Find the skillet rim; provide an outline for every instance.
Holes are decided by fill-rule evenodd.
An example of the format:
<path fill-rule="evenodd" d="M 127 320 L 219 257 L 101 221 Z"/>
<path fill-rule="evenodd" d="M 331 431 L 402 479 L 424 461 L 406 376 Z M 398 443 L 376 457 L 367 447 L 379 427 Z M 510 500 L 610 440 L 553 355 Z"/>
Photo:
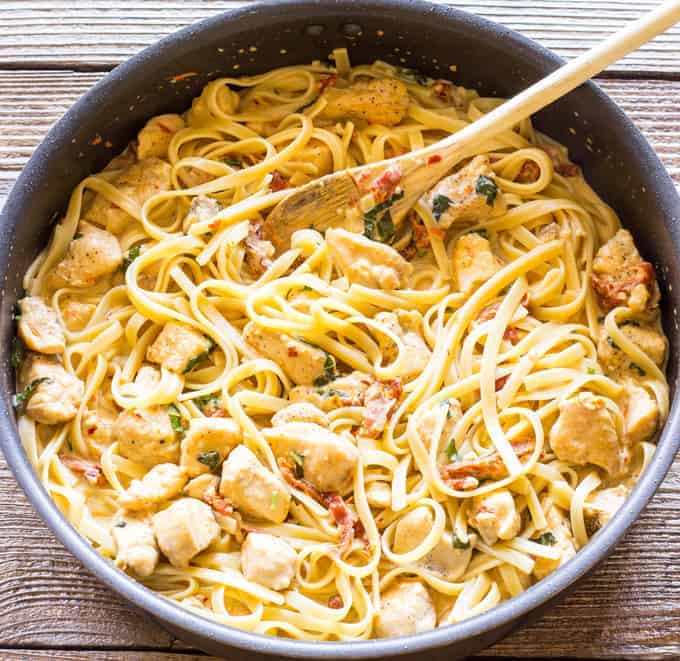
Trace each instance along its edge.
<path fill-rule="evenodd" d="M 27 497 L 61 543 L 92 573 L 109 588 L 155 619 L 194 640 L 197 635 L 204 645 L 238 648 L 252 652 L 296 658 L 377 658 L 410 654 L 473 641 L 478 637 L 510 627 L 532 611 L 550 602 L 607 557 L 650 500 L 663 480 L 680 445 L 680 419 L 677 408 L 680 395 L 676 394 L 652 460 L 623 507 L 603 530 L 565 565 L 521 594 L 476 617 L 433 631 L 395 638 L 345 642 L 298 641 L 242 631 L 196 615 L 148 589 L 116 568 L 102 556 L 67 522 L 43 487 L 22 446 L 13 417 L 10 393 L 2 393 L 0 400 L 0 446 L 12 471 Z M 0 228 L 11 230 L 18 224 L 22 208 L 29 204 L 34 182 L 42 180 L 43 163 L 57 157 L 59 144 L 68 140 L 79 123 L 101 109 L 101 102 L 130 76 L 139 74 L 169 53 L 178 54 L 183 44 L 226 23 L 230 23 L 257 12 L 290 11 L 301 12 L 306 8 L 364 7 L 373 13 L 407 9 L 436 15 L 443 21 L 467 25 L 491 38 L 503 37 L 555 69 L 564 61 L 548 50 L 513 30 L 464 11 L 419 0 L 278 0 L 267 0 L 224 12 L 188 26 L 156 42 L 114 69 L 80 98 L 55 125 L 40 144 L 16 181 L 0 217 Z M 655 171 L 655 192 L 678 211 L 677 191 L 654 151 L 631 121 L 592 81 L 585 85 L 596 102 L 605 105 L 626 132 L 640 154 L 640 161 L 649 164 Z M 3 231 L 0 237 L 0 277 L 4 281 L 11 262 L 11 231 Z M 7 369 L 7 349 L 2 347 L 3 368 Z M 680 250 L 678 238 L 673 236 L 676 251 Z"/>

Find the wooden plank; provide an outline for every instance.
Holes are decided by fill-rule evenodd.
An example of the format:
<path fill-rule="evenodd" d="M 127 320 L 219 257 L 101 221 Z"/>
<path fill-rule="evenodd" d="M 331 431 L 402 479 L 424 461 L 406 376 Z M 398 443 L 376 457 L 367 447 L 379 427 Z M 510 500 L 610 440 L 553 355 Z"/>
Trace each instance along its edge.
<path fill-rule="evenodd" d="M 212 657 L 202 654 L 191 654 L 164 652 L 105 650 L 97 651 L 95 656 L 92 651 L 55 649 L 32 650 L 28 649 L 0 649 L 0 658 L 4 661 L 53 661 L 57 659 L 61 661 L 91 661 L 95 659 L 99 661 L 217 661 L 217 657 Z"/>
<path fill-rule="evenodd" d="M 37 65 L 82 68 L 110 68 L 156 40 L 190 23 L 248 3 L 242 0 L 99 0 L 75 3 L 68 0 L 4 0 L 0 20 L 0 66 L 30 68 Z M 627 22 L 658 4 L 658 0 L 572 0 L 568 2 L 560 0 L 448 0 L 448 4 L 476 13 L 520 31 L 568 59 L 597 43 Z M 614 72 L 650 72 L 656 75 L 677 76 L 680 72 L 680 27 L 676 27 L 611 68 Z"/>

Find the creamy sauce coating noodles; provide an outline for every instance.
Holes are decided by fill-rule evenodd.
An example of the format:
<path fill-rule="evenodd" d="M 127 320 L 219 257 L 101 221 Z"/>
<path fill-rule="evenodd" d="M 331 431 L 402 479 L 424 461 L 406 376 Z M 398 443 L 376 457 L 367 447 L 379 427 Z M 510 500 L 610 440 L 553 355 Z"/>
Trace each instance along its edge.
<path fill-rule="evenodd" d="M 319 62 L 210 82 L 186 113 L 152 118 L 122 155 L 77 186 L 49 244 L 27 272 L 13 356 L 17 374 L 17 420 L 25 449 L 50 494 L 69 520 L 99 552 L 150 588 L 205 617 L 254 632 L 312 640 L 349 640 L 410 634 L 462 621 L 517 595 L 573 557 L 617 511 L 654 452 L 654 440 L 668 413 L 668 386 L 663 372 L 668 343 L 660 327 L 656 275 L 614 213 L 588 185 L 562 146 L 536 131 L 528 119 L 479 146 L 416 204 L 402 223 L 391 217 L 390 207 L 401 195 L 399 167 L 360 184 L 361 196 L 331 229 L 267 223 L 267 213 L 294 188 L 328 173 L 417 150 L 455 132 L 503 101 L 383 63 L 350 66 L 346 51 L 337 50 L 333 68 Z"/>

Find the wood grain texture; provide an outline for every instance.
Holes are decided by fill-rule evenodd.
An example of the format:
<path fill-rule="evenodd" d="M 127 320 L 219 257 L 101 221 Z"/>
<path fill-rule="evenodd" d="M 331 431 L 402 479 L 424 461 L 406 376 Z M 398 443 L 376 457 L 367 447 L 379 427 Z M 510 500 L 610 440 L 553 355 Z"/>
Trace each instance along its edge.
<path fill-rule="evenodd" d="M 2 0 L 0 16 L 0 66 L 28 68 L 42 66 L 70 68 L 110 68 L 156 40 L 190 23 L 248 3 L 243 1 L 209 0 L 93 0 L 73 3 L 69 0 Z M 595 44 L 629 21 L 658 4 L 658 0 L 503 0 L 438 0 L 442 4 L 450 4 L 501 23 L 522 32 L 565 57 L 572 57 Z M 674 28 L 611 68 L 615 71 L 671 76 L 680 74 L 680 28 Z"/>

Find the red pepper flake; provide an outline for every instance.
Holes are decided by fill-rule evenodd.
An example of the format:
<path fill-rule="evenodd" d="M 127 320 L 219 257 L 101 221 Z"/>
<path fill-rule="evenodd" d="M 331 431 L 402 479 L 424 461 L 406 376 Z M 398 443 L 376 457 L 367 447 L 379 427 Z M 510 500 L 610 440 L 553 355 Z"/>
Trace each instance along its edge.
<path fill-rule="evenodd" d="M 520 339 L 519 333 L 517 329 L 513 327 L 507 327 L 504 333 L 503 338 L 506 340 L 510 341 L 513 345 L 517 343 Z"/>
<path fill-rule="evenodd" d="M 334 609 L 339 609 L 343 607 L 344 603 L 340 595 L 334 595 L 329 598 L 328 603 L 328 607 Z"/>
<path fill-rule="evenodd" d="M 209 229 L 214 232 L 215 231 L 217 230 L 220 224 L 220 221 L 218 220 L 214 220 L 216 221 L 212 221 L 209 225 Z"/>
<path fill-rule="evenodd" d="M 276 192 L 284 189 L 288 187 L 288 183 L 287 179 L 280 174 L 276 169 L 272 173 L 272 179 L 270 183 L 270 191 Z"/>
<path fill-rule="evenodd" d="M 109 149 L 113 147 L 113 143 L 109 140 L 106 140 L 104 144 L 106 148 L 110 148 Z"/>
<path fill-rule="evenodd" d="M 103 140 L 100 134 L 97 133 L 90 141 L 89 144 L 95 146 L 100 144 Z"/>
<path fill-rule="evenodd" d="M 497 392 L 501 390 L 505 385 L 509 379 L 509 375 L 507 375 L 496 379 L 495 384 L 495 391 Z"/>
<path fill-rule="evenodd" d="M 334 87 L 337 82 L 337 75 L 332 75 L 323 79 L 318 83 L 320 92 L 322 92 L 328 87 Z"/>
<path fill-rule="evenodd" d="M 437 227 L 432 227 L 428 228 L 430 235 L 431 235 L 438 238 L 443 238 L 445 235 L 445 233 L 441 228 Z"/>
<path fill-rule="evenodd" d="M 289 357 L 296 357 L 298 356 L 298 352 L 297 348 L 293 346 L 289 346 L 287 350 L 287 353 Z"/>
<path fill-rule="evenodd" d="M 188 72 L 180 74 L 170 77 L 169 80 L 173 84 L 182 80 L 199 75 L 197 72 Z"/>
<path fill-rule="evenodd" d="M 92 435 L 96 432 L 97 428 L 97 426 L 93 426 L 87 429 L 87 431 L 88 435 Z"/>
<path fill-rule="evenodd" d="M 435 155 L 430 156 L 427 161 L 427 164 L 430 165 L 440 162 L 442 159 L 441 155 L 437 154 L 433 154 Z"/>

